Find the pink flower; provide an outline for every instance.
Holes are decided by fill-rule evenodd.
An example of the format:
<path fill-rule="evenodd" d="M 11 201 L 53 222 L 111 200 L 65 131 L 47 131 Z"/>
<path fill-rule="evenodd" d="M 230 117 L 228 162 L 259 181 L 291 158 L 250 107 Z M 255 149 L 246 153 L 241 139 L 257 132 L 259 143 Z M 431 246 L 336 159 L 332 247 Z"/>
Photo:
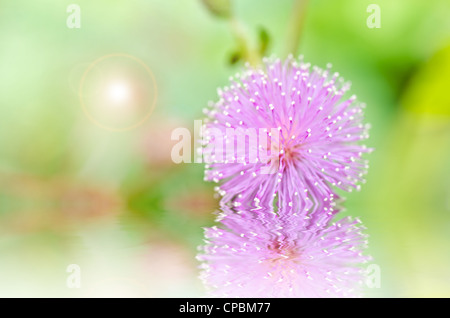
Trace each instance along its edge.
<path fill-rule="evenodd" d="M 208 115 L 205 147 L 214 148 L 218 139 L 210 131 L 221 132 L 225 137 L 229 128 L 244 131 L 251 129 L 263 130 L 263 137 L 258 137 L 256 143 L 250 138 L 246 138 L 244 143 L 239 144 L 235 139 L 225 138 L 223 150 L 231 143 L 235 148 L 232 154 L 214 150 L 205 155 L 209 163 L 206 167 L 205 179 L 221 183 L 217 190 L 223 197 L 221 203 L 233 202 L 237 206 L 244 204 L 250 204 L 258 206 L 270 206 L 277 195 L 280 204 L 309 208 L 332 195 L 334 187 L 349 191 L 354 188 L 358 189 L 368 166 L 362 155 L 371 150 L 359 143 L 368 137 L 367 130 L 369 125 L 362 125 L 364 104 L 357 102 L 355 96 L 344 98 L 345 93 L 349 90 L 350 84 L 344 82 L 338 73 L 330 74 L 330 65 L 325 71 L 319 68 L 289 57 L 284 63 L 278 59 L 265 59 L 263 68 L 248 68 L 242 73 L 231 79 L 231 85 L 218 91 L 220 99 L 204 112 Z M 258 150 L 257 161 L 250 160 L 249 151 Z M 262 170 L 271 170 L 275 173 L 268 174 Z"/>
<path fill-rule="evenodd" d="M 227 208 L 218 216 L 222 226 L 205 229 L 206 245 L 202 247 L 198 258 L 202 263 L 201 277 L 213 297 L 352 297 L 361 296 L 361 289 L 364 276 L 361 265 L 371 259 L 362 253 L 367 244 L 366 235 L 360 233 L 363 228 L 359 220 L 347 217 L 332 224 L 331 220 L 337 211 L 332 209 L 330 205 L 322 205 L 311 213 L 304 212 L 289 208 L 275 213 L 267 210 L 234 212 Z"/>

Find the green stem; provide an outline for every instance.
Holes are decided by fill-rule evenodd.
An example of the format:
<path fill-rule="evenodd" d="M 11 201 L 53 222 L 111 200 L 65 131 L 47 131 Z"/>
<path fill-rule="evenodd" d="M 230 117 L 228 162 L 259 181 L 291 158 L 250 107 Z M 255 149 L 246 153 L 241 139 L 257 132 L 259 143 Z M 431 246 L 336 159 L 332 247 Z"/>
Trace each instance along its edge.
<path fill-rule="evenodd" d="M 235 17 L 231 16 L 229 19 L 230 24 L 233 34 L 237 41 L 243 55 L 244 60 L 248 62 L 254 66 L 258 65 L 261 61 L 261 57 L 257 51 L 253 49 L 251 45 L 248 37 L 245 31 L 245 29 L 241 22 Z"/>
<path fill-rule="evenodd" d="M 290 54 L 297 55 L 297 51 L 300 43 L 301 34 L 302 34 L 308 0 L 294 0 L 294 2 L 291 16 L 289 20 L 288 25 L 286 43 L 286 50 L 285 54 L 286 56 Z"/>

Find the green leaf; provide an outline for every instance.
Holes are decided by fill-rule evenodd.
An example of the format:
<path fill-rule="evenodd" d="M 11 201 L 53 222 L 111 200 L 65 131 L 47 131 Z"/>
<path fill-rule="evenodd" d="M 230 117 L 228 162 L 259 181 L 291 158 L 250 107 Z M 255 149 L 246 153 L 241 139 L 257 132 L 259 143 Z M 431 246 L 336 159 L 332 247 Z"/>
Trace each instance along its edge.
<path fill-rule="evenodd" d="M 232 65 L 233 65 L 239 62 L 242 58 L 242 53 L 238 51 L 236 51 L 232 53 L 229 58 L 229 64 Z"/>
<path fill-rule="evenodd" d="M 267 30 L 262 27 L 259 27 L 259 35 L 258 33 L 259 39 L 259 52 L 261 56 L 265 56 L 266 53 L 270 43 L 270 37 L 267 31 Z"/>
<path fill-rule="evenodd" d="M 450 46 L 447 46 L 435 54 L 418 72 L 405 92 L 402 101 L 404 106 L 407 110 L 422 114 L 432 114 L 450 117 L 450 94 L 448 93 L 450 81 Z"/>
<path fill-rule="evenodd" d="M 203 3 L 208 10 L 214 15 L 223 18 L 229 18 L 231 15 L 231 0 L 202 0 Z"/>

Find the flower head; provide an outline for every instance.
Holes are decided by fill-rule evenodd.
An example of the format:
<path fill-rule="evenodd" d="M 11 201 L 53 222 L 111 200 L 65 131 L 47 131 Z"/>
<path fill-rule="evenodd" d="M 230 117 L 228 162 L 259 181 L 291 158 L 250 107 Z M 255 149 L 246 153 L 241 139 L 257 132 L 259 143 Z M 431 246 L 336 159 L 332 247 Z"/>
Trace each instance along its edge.
<path fill-rule="evenodd" d="M 332 224 L 331 219 L 336 212 L 323 210 L 327 207 L 322 206 L 313 213 L 303 213 L 299 211 L 281 211 L 281 214 L 262 210 L 257 212 L 243 211 L 233 212 L 225 208 L 219 217 L 223 227 L 212 227 L 205 230 L 207 240 L 198 257 L 203 263 L 201 277 L 213 296 L 228 297 L 350 297 L 359 296 L 364 275 L 360 266 L 371 258 L 361 254 L 367 243 L 365 235 L 361 233 L 362 227 L 358 219 L 345 218 Z"/>
<path fill-rule="evenodd" d="M 271 206 L 274 197 L 278 196 L 279 202 L 308 208 L 333 194 L 333 186 L 350 191 L 354 188 L 358 189 L 367 168 L 367 162 L 362 159 L 362 154 L 371 150 L 358 142 L 367 138 L 368 125 L 362 125 L 364 104 L 357 102 L 355 96 L 343 98 L 350 87 L 337 73 L 332 74 L 329 67 L 324 70 L 290 57 L 284 63 L 279 59 L 265 59 L 263 68 L 253 68 L 248 66 L 244 72 L 230 79 L 231 85 L 218 91 L 220 99 L 204 112 L 209 116 L 205 134 L 206 161 L 209 163 L 206 168 L 205 179 L 219 183 L 218 192 L 223 196 L 222 203 L 233 201 L 237 206 L 243 203 L 261 206 Z M 256 152 L 256 159 L 252 160 L 251 151 Z M 239 133 L 243 138 L 239 142 Z M 221 133 L 224 138 L 218 138 Z"/>

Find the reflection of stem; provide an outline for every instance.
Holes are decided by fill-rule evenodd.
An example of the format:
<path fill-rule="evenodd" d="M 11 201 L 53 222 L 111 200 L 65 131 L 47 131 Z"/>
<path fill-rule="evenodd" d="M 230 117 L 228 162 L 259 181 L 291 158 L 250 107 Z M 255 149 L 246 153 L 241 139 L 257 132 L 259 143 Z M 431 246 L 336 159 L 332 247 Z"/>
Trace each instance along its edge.
<path fill-rule="evenodd" d="M 254 66 L 260 63 L 261 58 L 258 53 L 251 47 L 250 42 L 247 36 L 243 26 L 234 16 L 231 16 L 229 20 L 231 28 L 235 37 L 237 40 L 240 48 L 241 48 L 244 60 Z"/>
<path fill-rule="evenodd" d="M 292 54 L 295 56 L 299 47 L 300 39 L 303 28 L 308 0 L 294 0 L 292 12 L 288 25 L 286 44 L 286 55 Z"/>

